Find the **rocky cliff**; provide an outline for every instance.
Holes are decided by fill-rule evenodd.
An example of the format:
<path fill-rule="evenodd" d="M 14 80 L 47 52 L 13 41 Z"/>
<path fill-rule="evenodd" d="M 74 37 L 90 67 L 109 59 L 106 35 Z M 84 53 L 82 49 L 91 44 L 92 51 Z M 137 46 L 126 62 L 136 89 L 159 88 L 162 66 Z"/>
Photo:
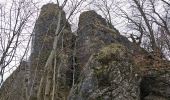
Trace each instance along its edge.
<path fill-rule="evenodd" d="M 20 66 L 13 73 L 4 83 L 0 90 L 0 100 L 37 100 L 37 96 L 40 85 L 41 77 L 43 77 L 44 72 L 46 72 L 44 67 L 48 57 L 50 54 L 54 40 L 55 35 L 55 31 L 57 27 L 58 17 L 58 12 L 61 11 L 62 18 L 61 21 L 60 30 L 62 30 L 62 36 L 60 37 L 57 50 L 56 49 L 57 55 L 56 60 L 54 60 L 55 69 L 57 73 L 55 74 L 56 78 L 56 84 L 50 84 L 57 87 L 55 94 L 55 100 L 170 100 L 170 62 L 160 59 L 156 59 L 146 51 L 132 43 L 125 37 L 120 34 L 119 31 L 114 28 L 114 26 L 106 22 L 106 20 L 99 15 L 94 11 L 87 11 L 82 13 L 79 18 L 79 22 L 77 31 L 76 35 L 72 32 L 69 24 L 66 20 L 66 17 L 64 12 L 54 4 L 47 4 L 42 7 L 41 12 L 37 21 L 36 22 L 34 30 L 34 36 L 32 42 L 32 50 L 30 60 L 21 62 Z M 44 95 L 47 95 L 45 91 L 45 86 L 46 82 L 44 80 L 42 83 L 43 86 L 39 94 L 42 100 Z M 51 88 L 49 95 L 52 96 Z M 52 71 L 47 73 L 53 73 Z M 51 79 L 55 77 L 53 76 Z"/>

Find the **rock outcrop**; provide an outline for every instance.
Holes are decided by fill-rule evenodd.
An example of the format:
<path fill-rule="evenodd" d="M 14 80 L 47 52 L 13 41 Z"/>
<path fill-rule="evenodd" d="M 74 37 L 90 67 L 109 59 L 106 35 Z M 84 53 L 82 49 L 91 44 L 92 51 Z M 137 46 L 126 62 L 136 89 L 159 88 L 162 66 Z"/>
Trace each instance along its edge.
<path fill-rule="evenodd" d="M 5 81 L 0 89 L 0 100 L 24 100 L 26 97 L 26 90 L 27 92 L 26 88 L 27 90 L 26 86 L 27 81 L 25 77 L 27 73 L 26 74 L 26 69 L 28 69 L 28 63 L 24 61 L 22 62 L 21 62 L 18 68 L 12 73 L 8 79 L 5 80 L 7 81 Z"/>
<path fill-rule="evenodd" d="M 64 12 L 54 4 L 47 4 L 42 7 L 41 12 L 37 21 L 36 22 L 34 30 L 34 37 L 32 43 L 32 50 L 30 60 L 26 62 L 22 62 L 21 64 L 13 74 L 5 81 L 0 90 L 0 100 L 37 100 L 37 94 L 40 83 L 41 78 L 43 75 L 45 69 L 44 67 L 48 57 L 52 49 L 54 39 L 55 35 L 55 31 L 57 27 L 58 17 L 58 11 L 62 11 L 62 17 L 60 31 L 64 25 L 65 27 L 62 32 L 62 35 L 59 40 L 57 51 L 57 59 L 55 63 L 57 80 L 56 81 L 57 85 L 57 89 L 55 92 L 55 100 L 124 100 L 170 100 L 170 62 L 163 60 L 154 59 L 148 52 L 139 47 L 132 43 L 125 37 L 120 34 L 118 30 L 117 30 L 103 18 L 94 11 L 88 11 L 84 12 L 80 15 L 77 33 L 77 37 L 71 32 L 70 24 L 66 21 L 66 17 Z M 44 93 L 43 91 L 39 94 L 43 97 Z M 44 80 L 43 85 L 47 84 Z M 45 86 L 41 88 L 44 90 Z"/>
<path fill-rule="evenodd" d="M 52 49 L 53 49 L 53 43 L 57 26 L 58 20 L 58 15 L 59 11 L 61 11 L 61 15 L 60 30 L 62 30 L 62 27 L 66 27 L 63 30 L 63 34 L 60 39 L 58 45 L 58 47 L 56 53 L 58 50 L 58 54 L 56 55 L 60 56 L 57 58 L 57 68 L 58 66 L 62 66 L 62 67 L 60 71 L 60 75 L 62 76 L 62 79 L 60 79 L 62 86 L 61 85 L 59 86 L 63 88 L 63 87 L 66 83 L 66 73 L 70 68 L 71 64 L 70 60 L 72 55 L 72 41 L 73 35 L 69 24 L 66 20 L 66 17 L 65 12 L 58 8 L 56 4 L 47 4 L 42 7 L 41 12 L 37 21 L 36 22 L 34 30 L 35 35 L 34 35 L 32 47 L 33 50 L 32 51 L 30 59 L 30 71 L 31 69 L 30 76 L 31 76 L 29 80 L 31 81 L 28 88 L 31 89 L 29 93 L 29 94 L 28 98 L 33 99 L 37 99 L 37 93 L 42 75 L 43 74 L 45 69 L 44 67 Z"/>
<path fill-rule="evenodd" d="M 79 24 L 78 34 L 77 47 L 77 62 L 79 67 L 82 68 L 78 82 L 78 84 L 73 88 L 72 88 L 69 99 L 74 100 L 96 100 L 101 99 L 101 100 L 105 99 L 109 100 L 113 98 L 113 99 L 118 100 L 135 100 L 139 99 L 140 90 L 138 86 L 140 83 L 139 84 L 139 80 L 135 74 L 134 67 L 131 62 L 127 52 L 128 52 L 127 47 L 131 45 L 131 43 L 125 38 L 118 33 L 118 31 L 108 25 L 106 21 L 99 15 L 96 12 L 92 11 L 89 11 L 85 12 L 80 15 Z M 117 39 L 120 38 L 122 39 Z"/>

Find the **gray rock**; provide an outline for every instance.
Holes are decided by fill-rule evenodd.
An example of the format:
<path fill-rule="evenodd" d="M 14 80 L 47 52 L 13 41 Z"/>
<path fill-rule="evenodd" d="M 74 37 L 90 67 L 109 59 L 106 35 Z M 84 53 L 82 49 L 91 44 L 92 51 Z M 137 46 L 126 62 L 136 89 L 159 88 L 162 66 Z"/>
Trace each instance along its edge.
<path fill-rule="evenodd" d="M 57 51 L 55 51 L 60 53 L 57 59 L 57 68 L 61 66 L 59 79 L 58 80 L 59 85 L 58 92 L 55 93 L 55 100 L 65 100 L 66 97 L 69 100 L 170 100 L 170 74 L 169 65 L 170 65 L 168 61 L 163 61 L 161 62 L 165 69 L 154 70 L 154 62 L 158 62 L 157 61 L 149 57 L 148 52 L 136 46 L 132 43 L 125 37 L 121 35 L 118 31 L 103 18 L 94 11 L 88 11 L 84 12 L 80 15 L 77 33 L 77 37 L 72 33 L 70 26 L 66 19 L 64 11 L 62 13 L 61 28 L 66 22 L 66 26 L 63 32 L 63 34 L 59 41 Z M 0 100 L 26 100 L 30 94 L 31 97 L 30 100 L 37 100 L 37 91 L 44 68 L 46 61 L 52 48 L 55 32 L 57 25 L 57 16 L 60 9 L 54 4 L 47 4 L 42 7 L 41 12 L 37 21 L 36 22 L 34 30 L 34 37 L 32 41 L 32 50 L 29 62 L 22 62 L 21 64 L 13 74 L 5 81 L 0 90 Z M 138 58 L 143 59 L 150 63 L 142 62 L 142 64 L 137 64 L 141 61 L 136 62 Z M 137 53 L 143 56 L 136 57 Z M 73 74 L 75 74 L 75 79 L 73 79 Z M 142 70 L 146 68 L 151 70 Z M 73 73 L 73 69 L 75 69 L 75 73 Z M 73 81 L 75 82 L 73 86 Z"/>
<path fill-rule="evenodd" d="M 28 79 L 26 79 L 27 72 L 26 72 L 28 68 L 28 63 L 24 61 L 22 61 L 17 69 L 11 74 L 9 78 L 7 78 L 0 89 L 0 100 L 25 100 L 26 96 L 27 96 L 26 94 L 27 90 L 26 85 L 28 85 Z"/>

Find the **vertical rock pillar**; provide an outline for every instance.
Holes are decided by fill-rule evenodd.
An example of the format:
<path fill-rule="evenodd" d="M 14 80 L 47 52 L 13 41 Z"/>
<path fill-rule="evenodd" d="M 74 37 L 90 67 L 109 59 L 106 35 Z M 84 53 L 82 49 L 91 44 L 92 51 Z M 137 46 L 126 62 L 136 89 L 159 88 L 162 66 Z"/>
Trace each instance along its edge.
<path fill-rule="evenodd" d="M 31 74 L 29 80 L 30 81 L 29 88 L 29 95 L 31 95 L 31 98 L 36 98 L 37 92 L 42 74 L 44 71 L 44 67 L 46 62 L 53 47 L 53 43 L 55 35 L 55 33 L 57 26 L 58 18 L 58 13 L 60 9 L 56 4 L 51 4 L 53 3 L 45 5 L 41 8 L 41 11 L 39 17 L 36 22 L 34 30 L 34 34 L 32 42 L 32 50 L 30 59 L 31 65 L 30 63 Z M 65 29 L 68 29 L 66 30 L 71 31 L 69 24 L 66 22 L 66 18 L 65 13 L 64 11 L 60 11 L 62 12 L 61 18 L 61 25 L 60 23 L 61 29 L 66 23 Z M 61 48 L 61 40 L 59 43 L 60 45 L 57 49 Z"/>

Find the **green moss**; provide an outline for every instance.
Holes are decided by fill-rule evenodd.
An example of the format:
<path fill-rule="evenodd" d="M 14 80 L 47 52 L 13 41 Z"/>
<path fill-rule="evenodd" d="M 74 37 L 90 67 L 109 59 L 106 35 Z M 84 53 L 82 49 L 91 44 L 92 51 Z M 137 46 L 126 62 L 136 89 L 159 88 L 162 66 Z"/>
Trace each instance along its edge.
<path fill-rule="evenodd" d="M 106 47 L 105 47 L 97 54 L 96 59 L 101 63 L 105 65 L 106 65 L 111 61 L 117 60 L 115 61 L 120 60 L 121 60 L 121 59 L 124 55 L 126 50 L 124 46 L 120 44 L 116 43 L 114 43 L 110 45 Z"/>
<path fill-rule="evenodd" d="M 126 49 L 123 45 L 116 43 L 114 43 L 110 45 L 105 47 L 102 49 L 100 51 L 95 57 L 95 58 L 100 64 L 97 65 L 99 66 L 96 66 L 93 68 L 94 74 L 97 78 L 98 80 L 98 85 L 101 87 L 110 86 L 111 84 L 111 80 L 108 79 L 112 79 L 108 77 L 110 77 L 110 73 L 113 71 L 113 67 L 109 66 L 112 65 L 117 65 L 118 62 L 123 61 L 126 57 Z"/>

